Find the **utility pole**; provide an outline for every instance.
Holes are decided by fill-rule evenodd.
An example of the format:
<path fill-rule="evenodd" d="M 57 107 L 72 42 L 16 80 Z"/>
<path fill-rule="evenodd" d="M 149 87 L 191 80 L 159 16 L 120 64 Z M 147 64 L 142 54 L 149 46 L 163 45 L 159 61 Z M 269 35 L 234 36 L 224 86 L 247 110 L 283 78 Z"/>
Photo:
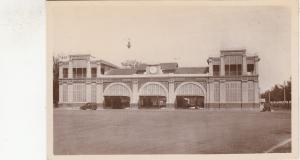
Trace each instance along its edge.
<path fill-rule="evenodd" d="M 270 102 L 270 92 L 269 90 L 268 94 L 269 104 Z"/>
<path fill-rule="evenodd" d="M 283 87 L 284 91 L 284 103 L 286 101 L 286 97 L 285 88 L 285 80 L 284 83 L 284 87 L 283 85 L 284 89 Z"/>

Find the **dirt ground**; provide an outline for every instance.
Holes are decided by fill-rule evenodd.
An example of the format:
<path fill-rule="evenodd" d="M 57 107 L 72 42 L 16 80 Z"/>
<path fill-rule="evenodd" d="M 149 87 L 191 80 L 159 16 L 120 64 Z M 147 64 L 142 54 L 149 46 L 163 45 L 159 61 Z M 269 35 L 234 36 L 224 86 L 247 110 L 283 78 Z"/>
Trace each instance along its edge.
<path fill-rule="evenodd" d="M 98 110 L 94 111 L 68 110 L 62 110 L 54 109 L 54 154 L 61 155 L 70 155 L 74 154 L 79 155 L 112 154 L 212 154 L 247 153 L 262 153 L 285 140 L 291 138 L 291 112 L 268 112 L 246 111 L 216 111 L 194 110 L 176 110 L 170 111 L 148 110 Z M 274 150 L 271 152 L 292 152 L 290 143 Z"/>

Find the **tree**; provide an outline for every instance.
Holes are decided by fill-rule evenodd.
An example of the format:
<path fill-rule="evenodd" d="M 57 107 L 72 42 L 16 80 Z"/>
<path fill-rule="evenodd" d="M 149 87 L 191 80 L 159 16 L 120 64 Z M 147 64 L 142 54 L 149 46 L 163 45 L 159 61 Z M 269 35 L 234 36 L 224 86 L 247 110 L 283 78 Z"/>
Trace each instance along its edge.
<path fill-rule="evenodd" d="M 286 96 L 286 100 L 289 101 L 291 101 L 291 81 L 287 81 L 287 85 L 285 89 Z"/>
<path fill-rule="evenodd" d="M 283 88 L 279 85 L 275 85 L 272 90 L 271 92 L 272 96 L 272 101 L 283 101 L 283 96 L 284 98 L 283 93 Z"/>
<path fill-rule="evenodd" d="M 285 95 L 285 100 L 289 102 L 290 100 L 291 102 L 291 81 L 287 81 L 287 83 L 281 84 L 276 84 L 274 87 L 273 86 L 271 90 L 268 90 L 261 94 L 261 97 L 266 99 L 267 103 L 269 100 L 269 93 L 270 95 L 270 101 L 284 101 L 284 93 Z"/>
<path fill-rule="evenodd" d="M 59 80 L 58 82 L 59 78 L 59 58 L 54 56 L 53 57 L 53 101 L 54 107 L 57 107 L 59 99 Z"/>
<path fill-rule="evenodd" d="M 125 67 L 126 68 L 136 69 L 137 67 L 137 66 L 145 64 L 145 63 L 135 60 L 127 60 L 122 62 L 121 61 L 121 65 Z"/>

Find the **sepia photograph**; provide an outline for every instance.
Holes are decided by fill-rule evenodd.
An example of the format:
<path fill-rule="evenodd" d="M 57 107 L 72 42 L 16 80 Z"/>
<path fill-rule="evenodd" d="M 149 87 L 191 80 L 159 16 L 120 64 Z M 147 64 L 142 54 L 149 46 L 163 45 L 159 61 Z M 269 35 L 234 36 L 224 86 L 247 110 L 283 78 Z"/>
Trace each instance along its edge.
<path fill-rule="evenodd" d="M 269 3 L 263 4 L 240 1 L 236 3 L 212 1 L 206 3 L 199 1 L 54 1 L 47 1 L 47 24 L 48 90 L 49 101 L 48 112 L 49 154 L 54 156 L 103 155 L 219 155 L 237 154 L 272 155 L 276 153 L 293 153 L 298 145 L 293 144 L 293 130 L 295 130 L 292 119 L 298 117 L 298 110 L 292 95 L 292 87 L 295 76 L 292 65 L 295 64 L 293 40 L 294 8 L 290 5 L 297 1 L 288 1 L 273 5 Z"/>

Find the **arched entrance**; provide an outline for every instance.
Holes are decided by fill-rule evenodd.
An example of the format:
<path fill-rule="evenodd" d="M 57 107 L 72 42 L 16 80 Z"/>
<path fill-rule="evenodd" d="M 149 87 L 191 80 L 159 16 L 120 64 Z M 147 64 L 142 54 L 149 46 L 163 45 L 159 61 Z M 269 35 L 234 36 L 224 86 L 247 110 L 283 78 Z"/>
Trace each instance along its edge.
<path fill-rule="evenodd" d="M 122 83 L 112 83 L 106 87 L 104 91 L 104 108 L 119 109 L 127 108 L 130 106 L 130 102 L 131 90 L 126 84 Z"/>
<path fill-rule="evenodd" d="M 158 82 L 148 82 L 141 87 L 139 91 L 139 108 L 159 108 L 166 107 L 167 97 L 168 92 L 167 88 L 160 83 Z"/>
<path fill-rule="evenodd" d="M 200 83 L 196 82 L 184 82 L 179 85 L 175 91 L 176 99 L 176 108 L 196 108 L 196 109 L 200 108 L 204 108 L 205 98 L 205 89 Z"/>

